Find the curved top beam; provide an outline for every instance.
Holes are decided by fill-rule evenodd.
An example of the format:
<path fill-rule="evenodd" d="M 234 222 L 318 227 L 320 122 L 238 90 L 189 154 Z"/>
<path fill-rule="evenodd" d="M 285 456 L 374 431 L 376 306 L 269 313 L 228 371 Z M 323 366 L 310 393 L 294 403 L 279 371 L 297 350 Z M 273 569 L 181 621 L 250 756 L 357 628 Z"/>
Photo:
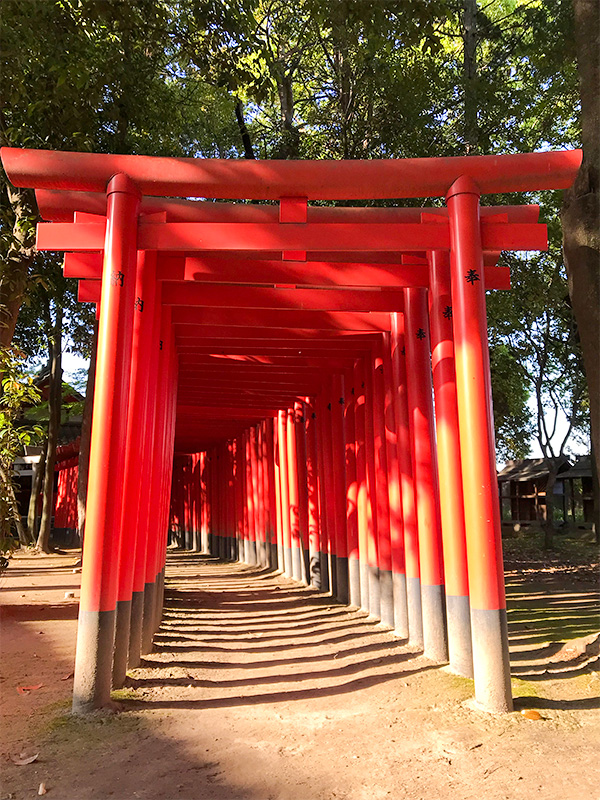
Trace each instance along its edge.
<path fill-rule="evenodd" d="M 387 199 L 407 197 L 443 197 L 455 180 L 464 175 L 475 180 L 482 194 L 566 188 L 572 184 L 581 162 L 582 154 L 579 150 L 503 155 L 360 161 L 269 161 L 174 158 L 65 152 L 12 148 L 2 148 L 0 155 L 7 175 L 14 186 L 104 192 L 111 177 L 118 172 L 126 173 L 145 195 L 245 199 L 276 200 L 292 195 L 306 197 L 310 200 L 360 199 Z"/>

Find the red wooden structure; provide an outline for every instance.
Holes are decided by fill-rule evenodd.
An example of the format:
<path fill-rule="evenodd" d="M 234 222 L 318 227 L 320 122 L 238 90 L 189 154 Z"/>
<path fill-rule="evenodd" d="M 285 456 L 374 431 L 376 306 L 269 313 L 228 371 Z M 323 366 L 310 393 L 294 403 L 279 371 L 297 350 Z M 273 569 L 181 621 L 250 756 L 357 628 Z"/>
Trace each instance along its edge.
<path fill-rule="evenodd" d="M 500 251 L 545 249 L 546 233 L 535 206 L 481 207 L 480 194 L 569 187 L 580 164 L 579 150 L 506 156 L 359 162 L 297 162 L 175 159 L 2 149 L 3 166 L 14 185 L 35 188 L 45 222 L 38 226 L 38 249 L 65 251 L 65 274 L 80 279 L 80 300 L 96 303 L 100 322 L 87 515 L 73 707 L 80 713 L 109 703 L 111 690 L 150 648 L 160 618 L 168 528 L 176 529 L 185 547 L 276 569 L 363 608 L 395 628 L 432 659 L 475 679 L 476 701 L 490 711 L 512 708 L 486 326 L 485 290 L 510 288 L 507 269 L 497 266 Z M 446 197 L 444 208 L 343 208 L 310 206 L 308 201 L 391 199 L 409 197 Z M 184 196 L 223 200 L 264 200 L 271 204 L 238 204 L 170 199 Z"/>

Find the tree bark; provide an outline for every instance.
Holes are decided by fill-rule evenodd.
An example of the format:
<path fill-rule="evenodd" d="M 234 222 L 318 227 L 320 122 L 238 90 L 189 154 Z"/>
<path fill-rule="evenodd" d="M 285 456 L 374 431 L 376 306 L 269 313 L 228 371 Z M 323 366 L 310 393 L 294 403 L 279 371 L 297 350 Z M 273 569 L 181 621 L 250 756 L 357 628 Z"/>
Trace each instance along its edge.
<path fill-rule="evenodd" d="M 299 156 L 299 133 L 293 122 L 294 110 L 293 81 L 293 76 L 287 72 L 284 66 L 281 66 L 277 78 L 277 87 L 280 106 L 281 132 L 281 144 L 279 154 L 279 158 L 284 159 L 297 159 Z"/>
<path fill-rule="evenodd" d="M 549 550 L 553 548 L 555 528 L 554 521 L 554 492 L 557 476 L 556 468 L 548 462 L 549 470 L 545 490 L 545 509 L 543 513 L 543 521 L 542 525 L 544 533 L 544 549 Z"/>
<path fill-rule="evenodd" d="M 85 401 L 83 411 L 78 466 L 77 504 L 78 514 L 78 534 L 82 547 L 85 530 L 86 505 L 88 482 L 93 403 L 96 368 L 98 325 L 96 321 L 94 328 L 91 350 L 91 354 L 87 380 Z"/>
<path fill-rule="evenodd" d="M 49 543 L 53 505 L 54 471 L 61 416 L 62 390 L 62 372 L 61 357 L 62 335 L 62 308 L 57 305 L 55 321 L 50 337 L 51 371 L 50 377 L 48 402 L 49 406 L 49 421 L 47 450 L 44 479 L 43 502 L 37 546 L 44 553 L 50 553 Z"/>
<path fill-rule="evenodd" d="M 573 187 L 565 192 L 561 214 L 563 230 L 563 246 L 571 300 L 580 339 L 590 401 L 592 456 L 595 460 L 596 475 L 600 470 L 600 362 L 598 355 L 600 339 L 600 91 L 600 5 L 597 0 L 573 0 L 575 23 L 575 37 L 581 101 L 581 123 L 584 158 Z M 600 507 L 597 482 L 594 483 L 594 501 L 596 510 Z"/>
<path fill-rule="evenodd" d="M 244 158 L 254 160 L 256 157 L 254 153 L 252 142 L 247 128 L 245 122 L 243 111 L 243 105 L 241 100 L 237 100 L 235 108 L 236 119 L 244 148 Z"/>
<path fill-rule="evenodd" d="M 42 450 L 39 461 L 35 469 L 32 479 L 32 483 L 28 511 L 27 527 L 32 540 L 35 541 L 37 533 L 38 500 L 42 487 L 47 448 L 47 441 L 45 441 Z"/>
<path fill-rule="evenodd" d="M 35 255 L 34 243 L 35 239 L 35 223 L 38 217 L 37 210 L 33 194 L 30 190 L 14 188 L 6 179 L 5 186 L 9 203 L 14 214 L 11 243 L 0 270 L 0 345 L 7 346 L 11 343 L 19 311 L 23 300 L 30 268 Z"/>
<path fill-rule="evenodd" d="M 478 102 L 476 94 L 476 84 L 478 68 L 477 57 L 477 0 L 463 0 L 462 19 L 463 59 L 464 124 L 464 132 L 465 150 L 468 155 L 476 153 L 478 149 L 479 132 L 478 113 Z"/>
<path fill-rule="evenodd" d="M 19 541 L 22 546 L 30 546 L 34 541 L 29 537 L 29 533 L 23 525 L 19 511 L 18 506 L 10 476 L 6 474 L 4 469 L 0 466 L 0 479 L 4 486 L 5 490 L 8 494 L 9 503 L 11 515 L 16 529 Z"/>

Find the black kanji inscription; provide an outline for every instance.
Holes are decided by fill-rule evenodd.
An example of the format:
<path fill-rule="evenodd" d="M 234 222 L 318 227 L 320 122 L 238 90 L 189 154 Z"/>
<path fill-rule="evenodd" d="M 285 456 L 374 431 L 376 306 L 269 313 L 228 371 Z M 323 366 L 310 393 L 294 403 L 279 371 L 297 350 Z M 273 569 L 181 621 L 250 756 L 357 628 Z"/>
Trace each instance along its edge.
<path fill-rule="evenodd" d="M 160 340 L 159 343 L 159 349 L 162 350 L 163 348 L 163 340 Z"/>
<path fill-rule="evenodd" d="M 342 397 L 340 397 L 339 402 L 342 405 L 344 405 L 344 398 Z"/>
<path fill-rule="evenodd" d="M 406 350 L 404 346 L 403 346 L 401 350 L 401 353 L 404 357 L 406 354 Z"/>
<path fill-rule="evenodd" d="M 143 299 L 138 296 L 135 301 L 134 308 L 139 311 L 143 313 L 144 303 Z"/>
<path fill-rule="evenodd" d="M 480 280 L 480 277 L 476 269 L 469 269 L 465 277 L 466 281 L 472 285 L 476 282 Z"/>
<path fill-rule="evenodd" d="M 329 411 L 330 409 L 331 411 L 332 407 L 331 402 L 330 404 L 329 402 L 327 407 Z"/>
<path fill-rule="evenodd" d="M 122 288 L 124 279 L 124 273 L 121 271 L 113 271 L 111 274 L 111 284 L 114 286 L 120 285 Z"/>
<path fill-rule="evenodd" d="M 425 339 L 426 335 L 426 333 L 424 329 L 420 327 L 417 331 L 416 336 L 419 340 L 421 340 Z"/>
<path fill-rule="evenodd" d="M 444 308 L 443 314 L 444 318 L 448 319 L 448 320 L 452 319 L 452 306 L 448 305 Z"/>

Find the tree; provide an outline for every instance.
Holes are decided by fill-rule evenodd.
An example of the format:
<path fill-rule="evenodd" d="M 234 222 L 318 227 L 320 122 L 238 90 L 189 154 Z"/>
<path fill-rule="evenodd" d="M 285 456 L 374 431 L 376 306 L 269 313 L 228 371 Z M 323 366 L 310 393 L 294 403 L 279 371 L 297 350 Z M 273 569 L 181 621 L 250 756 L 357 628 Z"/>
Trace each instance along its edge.
<path fill-rule="evenodd" d="M 595 522 L 597 537 L 600 536 L 600 493 L 598 477 L 600 470 L 600 364 L 598 355 L 600 338 L 600 94 L 597 89 L 600 84 L 600 7 L 597 0 L 573 0 L 575 34 L 581 105 L 581 130 L 584 156 L 582 164 L 573 187 L 565 192 L 562 213 L 565 261 L 568 274 L 570 297 L 577 322 L 589 392 L 590 401 L 595 500 Z"/>
<path fill-rule="evenodd" d="M 0 530 L 0 552 L 3 553 L 10 549 L 11 530 L 16 529 L 19 542 L 23 545 L 33 544 L 33 539 L 23 526 L 15 495 L 12 477 L 12 472 L 15 459 L 22 451 L 24 446 L 32 443 L 40 433 L 39 429 L 27 427 L 19 424 L 19 419 L 24 406 L 38 401 L 39 394 L 31 378 L 24 373 L 23 368 L 24 355 L 14 348 L 0 346 Z"/>

